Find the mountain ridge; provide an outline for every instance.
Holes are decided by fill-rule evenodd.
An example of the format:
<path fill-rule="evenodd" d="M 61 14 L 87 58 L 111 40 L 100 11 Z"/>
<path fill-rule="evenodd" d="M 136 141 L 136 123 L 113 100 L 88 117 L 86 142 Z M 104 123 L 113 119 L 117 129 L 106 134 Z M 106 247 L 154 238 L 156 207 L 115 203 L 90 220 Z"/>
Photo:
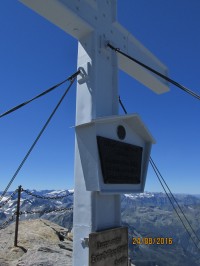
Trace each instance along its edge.
<path fill-rule="evenodd" d="M 160 192 L 145 192 L 145 193 L 121 195 L 121 203 L 122 225 L 129 227 L 129 254 L 131 258 L 136 266 L 144 266 L 156 265 L 161 266 L 170 265 L 174 266 L 181 265 L 187 266 L 192 265 L 196 266 L 200 264 L 197 261 L 198 253 L 194 245 L 179 220 L 168 199 L 164 193 Z M 41 191 L 31 190 L 31 193 L 36 194 L 40 196 L 49 198 L 57 196 L 59 197 L 66 194 L 71 194 L 61 199 L 55 200 L 47 200 L 34 197 L 22 192 L 21 211 L 23 212 L 35 210 L 36 211 L 40 210 L 45 212 L 50 209 L 69 208 L 73 206 L 73 196 L 70 191 L 58 190 L 47 190 Z M 200 237 L 200 230 L 199 226 L 200 216 L 200 197 L 186 194 L 175 194 L 176 199 L 183 209 L 196 232 Z M 72 230 L 73 226 L 73 212 L 67 210 L 62 212 L 52 213 L 39 213 L 23 215 L 20 216 L 20 222 L 27 219 L 45 219 Z M 173 245 L 148 245 L 142 244 L 133 246 L 132 239 L 136 237 L 145 238 L 173 238 Z M 15 212 L 16 200 L 17 194 L 13 199 L 6 204 L 0 211 L 0 220 L 4 221 Z M 169 263 L 165 264 L 167 260 Z"/>

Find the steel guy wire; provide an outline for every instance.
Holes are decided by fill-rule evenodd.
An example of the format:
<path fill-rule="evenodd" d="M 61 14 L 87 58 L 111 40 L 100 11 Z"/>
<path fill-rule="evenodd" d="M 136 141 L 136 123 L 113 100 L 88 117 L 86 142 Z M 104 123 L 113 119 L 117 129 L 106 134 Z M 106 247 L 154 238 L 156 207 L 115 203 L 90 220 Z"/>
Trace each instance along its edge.
<path fill-rule="evenodd" d="M 15 214 L 13 215 L 7 220 L 2 224 L 0 226 L 0 230 L 5 228 L 10 222 L 14 220 Z"/>
<path fill-rule="evenodd" d="M 119 102 L 125 114 L 127 114 L 127 112 L 121 100 L 120 96 L 118 97 L 119 101 Z"/>
<path fill-rule="evenodd" d="M 0 117 L 1 118 L 19 109 L 35 100 L 45 95 L 54 90 L 60 86 L 68 81 L 70 81 L 74 78 L 79 74 L 80 74 L 80 70 L 78 71 L 63 81 L 55 85 L 41 93 L 33 98 L 22 103 L 16 106 L 1 114 Z"/>
<path fill-rule="evenodd" d="M 179 218 L 181 222 L 188 234 L 194 244 L 199 251 L 200 249 L 194 240 L 191 233 L 189 231 L 182 219 L 175 207 L 173 202 L 169 195 L 168 194 L 159 176 L 158 172 L 157 172 L 155 167 L 153 163 L 152 162 L 151 157 L 150 159 L 150 163 L 160 183 L 172 206 L 174 210 Z M 196 237 L 196 234 L 195 235 Z"/>
<path fill-rule="evenodd" d="M 139 65 L 155 74 L 167 81 L 184 91 L 186 92 L 197 99 L 200 100 L 200 95 L 199 95 L 186 87 L 177 82 L 161 73 L 150 67 L 138 60 L 132 57 L 124 52 L 123 52 L 118 48 L 115 47 L 109 43 L 108 42 L 107 46 L 116 52 L 126 57 L 132 61 L 133 61 Z"/>
<path fill-rule="evenodd" d="M 70 81 L 70 83 L 68 87 L 63 95 L 56 106 L 47 120 L 45 124 L 41 130 L 33 143 L 26 154 L 16 171 L 8 184 L 4 191 L 0 197 L 0 201 L 1 201 L 3 197 L 7 192 L 12 183 L 20 171 L 26 161 L 40 138 L 47 127 L 49 123 L 53 117 L 68 92 L 73 84 L 76 78 L 76 77 L 79 73 L 77 72 L 76 71 L 76 76 L 73 76 L 73 77 Z"/>
<path fill-rule="evenodd" d="M 184 217 L 192 231 L 196 238 L 200 242 L 198 237 L 196 233 L 191 225 L 189 221 L 186 217 L 180 206 L 174 196 L 166 182 L 159 171 L 151 157 L 150 158 L 150 163 L 156 175 L 168 198 L 172 206 L 180 220 L 184 227 L 187 232 L 192 240 L 194 244 L 198 250 L 200 249 L 194 240 L 188 229 L 185 225 L 185 224 L 182 220 L 182 219 L 176 209 L 173 203 L 173 202 L 169 196 L 162 182 L 163 179 L 163 181 L 164 183 L 168 189 L 171 195 L 181 211 L 181 212 L 184 216 Z M 125 113 L 126 115 L 127 113 L 127 111 L 122 102 L 120 96 L 119 97 L 119 102 L 121 106 Z M 162 180 L 161 180 L 159 176 L 159 173 L 162 179 Z"/>
<path fill-rule="evenodd" d="M 198 236 L 197 235 L 197 234 L 191 225 L 190 221 L 188 219 L 184 213 L 178 202 L 171 191 L 165 180 L 160 172 L 152 158 L 150 156 L 151 163 L 154 165 L 157 172 L 164 183 L 173 199 L 176 203 L 178 207 L 178 208 L 181 212 L 188 224 L 194 235 L 195 235 L 199 242 L 200 242 L 200 240 Z"/>
<path fill-rule="evenodd" d="M 18 189 L 16 189 L 10 196 L 10 197 L 5 200 L 0 206 L 0 208 L 1 208 L 9 202 L 15 195 L 18 191 Z"/>
<path fill-rule="evenodd" d="M 48 210 L 40 211 L 40 210 L 24 211 L 23 212 L 21 211 L 20 210 L 19 215 L 34 214 L 43 214 L 55 212 L 69 211 L 73 210 L 73 207 L 69 207 L 67 208 L 63 208 Z"/>

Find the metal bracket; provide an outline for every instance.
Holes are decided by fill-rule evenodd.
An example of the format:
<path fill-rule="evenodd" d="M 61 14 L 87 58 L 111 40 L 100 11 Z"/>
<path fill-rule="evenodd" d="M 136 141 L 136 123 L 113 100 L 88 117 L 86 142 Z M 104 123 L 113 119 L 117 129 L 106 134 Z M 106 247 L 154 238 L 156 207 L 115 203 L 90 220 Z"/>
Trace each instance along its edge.
<path fill-rule="evenodd" d="M 80 78 L 76 80 L 79 82 L 77 83 L 82 84 L 88 81 L 89 78 L 87 73 L 86 72 L 84 68 L 80 67 L 78 70 L 81 72 L 79 74 Z"/>
<path fill-rule="evenodd" d="M 89 239 L 90 238 L 86 237 L 82 239 L 81 238 L 81 243 L 83 247 L 84 248 L 89 247 Z"/>

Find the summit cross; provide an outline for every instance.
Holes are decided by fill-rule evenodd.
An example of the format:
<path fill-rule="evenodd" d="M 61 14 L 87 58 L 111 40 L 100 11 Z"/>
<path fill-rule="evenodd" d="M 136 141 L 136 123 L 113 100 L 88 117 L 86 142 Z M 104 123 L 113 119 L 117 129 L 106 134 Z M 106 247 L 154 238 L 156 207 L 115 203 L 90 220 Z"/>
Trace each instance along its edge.
<path fill-rule="evenodd" d="M 107 46 L 108 42 L 133 57 L 163 74 L 167 76 L 167 68 L 134 37 L 121 25 L 117 21 L 117 0 L 28 0 L 19 0 L 24 4 L 78 40 L 78 60 L 77 67 L 81 69 L 82 75 L 79 79 L 77 85 L 76 114 L 76 125 L 87 123 L 99 117 L 103 117 L 118 114 L 118 69 L 122 70 L 158 94 L 169 91 L 168 85 L 165 81 L 133 62 L 114 52 Z M 89 259 L 87 241 L 88 235 L 92 232 L 103 230 L 110 228 L 119 227 L 121 224 L 120 194 L 104 194 L 97 191 L 87 191 L 77 141 L 75 147 L 75 178 L 74 211 L 73 228 L 74 232 L 73 263 L 74 266 L 89 266 Z"/>

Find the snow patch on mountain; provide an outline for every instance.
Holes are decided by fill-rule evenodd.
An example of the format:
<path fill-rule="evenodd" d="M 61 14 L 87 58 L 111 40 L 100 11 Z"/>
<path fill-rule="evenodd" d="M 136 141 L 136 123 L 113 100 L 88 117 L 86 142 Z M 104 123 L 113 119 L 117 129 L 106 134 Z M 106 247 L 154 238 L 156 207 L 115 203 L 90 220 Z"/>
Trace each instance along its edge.
<path fill-rule="evenodd" d="M 55 195 L 53 196 L 63 193 L 61 194 L 66 194 L 66 190 L 54 190 L 56 191 L 52 191 L 46 194 L 49 195 Z"/>
<path fill-rule="evenodd" d="M 138 193 L 132 194 L 124 194 L 124 196 L 131 199 L 144 198 L 150 198 L 155 197 L 154 193 L 146 192 L 142 193 Z"/>

